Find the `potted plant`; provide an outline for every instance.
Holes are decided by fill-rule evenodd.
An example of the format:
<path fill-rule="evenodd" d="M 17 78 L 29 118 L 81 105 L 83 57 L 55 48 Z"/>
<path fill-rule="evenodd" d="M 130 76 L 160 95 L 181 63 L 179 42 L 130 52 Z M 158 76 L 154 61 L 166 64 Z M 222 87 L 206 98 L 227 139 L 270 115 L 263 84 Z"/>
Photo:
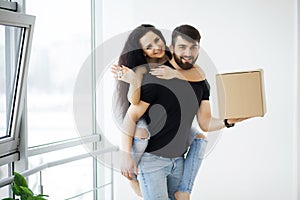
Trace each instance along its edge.
<path fill-rule="evenodd" d="M 48 197 L 48 195 L 41 195 L 43 194 L 34 195 L 34 194 L 28 187 L 28 185 L 26 179 L 20 174 L 16 172 L 14 172 L 14 180 L 12 184 L 12 190 L 15 198 L 5 198 L 1 200 L 48 200 L 43 197 Z M 21 198 L 16 198 L 19 197 Z"/>

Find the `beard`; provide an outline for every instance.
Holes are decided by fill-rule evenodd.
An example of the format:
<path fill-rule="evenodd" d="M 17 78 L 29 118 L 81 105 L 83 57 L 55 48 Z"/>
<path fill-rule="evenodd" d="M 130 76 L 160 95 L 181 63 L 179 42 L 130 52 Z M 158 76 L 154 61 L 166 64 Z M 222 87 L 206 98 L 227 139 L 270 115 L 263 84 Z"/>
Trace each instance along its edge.
<path fill-rule="evenodd" d="M 192 62 L 184 62 L 182 61 L 183 57 L 177 56 L 174 52 L 173 55 L 175 61 L 179 66 L 181 68 L 185 70 L 191 69 L 194 65 L 198 57 L 198 54 L 197 57 L 195 58 L 192 57 Z"/>

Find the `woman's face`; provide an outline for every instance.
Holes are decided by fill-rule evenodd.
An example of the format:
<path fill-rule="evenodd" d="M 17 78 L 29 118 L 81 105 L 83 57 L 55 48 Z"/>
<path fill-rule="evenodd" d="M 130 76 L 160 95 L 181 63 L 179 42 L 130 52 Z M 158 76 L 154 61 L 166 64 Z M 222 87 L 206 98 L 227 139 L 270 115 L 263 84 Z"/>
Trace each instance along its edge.
<path fill-rule="evenodd" d="M 151 31 L 148 31 L 144 36 L 140 38 L 140 43 L 142 48 L 145 55 L 151 58 L 160 58 L 164 57 L 165 53 L 165 45 L 163 41 L 158 35 Z"/>

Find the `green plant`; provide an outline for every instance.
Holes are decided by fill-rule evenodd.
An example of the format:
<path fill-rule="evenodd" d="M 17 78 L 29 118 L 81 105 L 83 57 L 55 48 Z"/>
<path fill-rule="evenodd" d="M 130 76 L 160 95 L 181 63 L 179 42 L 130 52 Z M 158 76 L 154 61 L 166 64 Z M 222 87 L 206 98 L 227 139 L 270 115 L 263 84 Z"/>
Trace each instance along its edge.
<path fill-rule="evenodd" d="M 47 200 L 43 197 L 48 197 L 48 195 L 41 195 L 43 194 L 34 195 L 34 194 L 28 187 L 28 185 L 26 179 L 20 174 L 16 172 L 14 172 L 14 180 L 12 185 L 12 189 L 14 196 L 18 196 L 21 198 L 6 198 L 1 200 Z"/>

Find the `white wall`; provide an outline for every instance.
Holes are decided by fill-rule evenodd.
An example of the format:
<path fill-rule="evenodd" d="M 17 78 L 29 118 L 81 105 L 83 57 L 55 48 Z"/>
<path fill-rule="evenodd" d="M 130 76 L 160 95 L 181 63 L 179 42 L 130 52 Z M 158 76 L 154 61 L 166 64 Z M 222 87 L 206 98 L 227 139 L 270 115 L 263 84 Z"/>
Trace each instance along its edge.
<path fill-rule="evenodd" d="M 187 0 L 182 1 L 168 0 L 161 1 L 157 0 L 147 1 L 132 0 L 128 1 L 116 0 L 104 1 L 104 31 L 103 35 L 104 41 L 113 36 L 132 29 L 142 23 L 151 23 L 160 28 L 170 30 L 183 23 L 192 24 L 200 30 L 202 35 L 201 46 L 214 62 L 219 72 L 254 69 L 259 67 L 264 69 L 265 75 L 265 85 L 267 104 L 267 113 L 265 117 L 252 119 L 242 123 L 231 129 L 222 131 L 222 137 L 214 150 L 206 159 L 197 178 L 191 199 L 220 200 L 280 200 L 284 199 L 296 200 L 297 184 L 297 142 L 296 116 L 297 84 L 297 0 L 246 0 L 242 1 L 234 0 L 221 1 Z M 137 199 L 130 190 L 127 181 L 116 172 L 116 199 Z"/>

